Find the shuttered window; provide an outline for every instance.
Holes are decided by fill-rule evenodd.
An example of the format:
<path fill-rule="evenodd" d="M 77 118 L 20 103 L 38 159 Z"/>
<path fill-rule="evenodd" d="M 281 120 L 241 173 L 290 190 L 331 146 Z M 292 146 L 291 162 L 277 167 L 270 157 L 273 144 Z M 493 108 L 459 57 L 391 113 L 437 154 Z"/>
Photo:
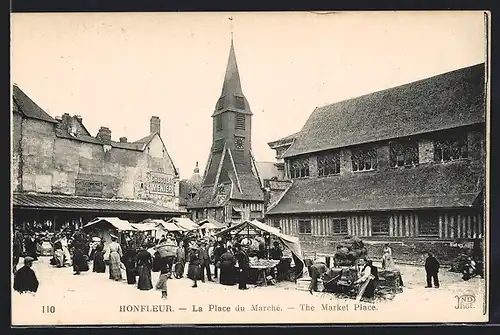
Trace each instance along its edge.
<path fill-rule="evenodd" d="M 245 130 L 245 115 L 243 114 L 236 114 L 236 121 L 235 128 L 241 130 Z"/>

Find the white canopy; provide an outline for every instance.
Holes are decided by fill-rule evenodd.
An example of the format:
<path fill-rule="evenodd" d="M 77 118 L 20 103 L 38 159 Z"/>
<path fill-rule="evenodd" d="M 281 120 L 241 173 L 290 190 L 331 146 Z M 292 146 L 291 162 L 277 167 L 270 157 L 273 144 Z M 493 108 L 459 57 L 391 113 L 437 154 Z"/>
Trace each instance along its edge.
<path fill-rule="evenodd" d="M 159 230 L 171 232 L 176 231 L 186 231 L 188 230 L 184 228 L 177 225 L 173 222 L 170 220 L 167 222 L 161 219 L 148 219 L 143 221 L 142 220 L 141 224 L 146 224 L 151 226 L 153 225 L 157 228 L 154 230 Z"/>
<path fill-rule="evenodd" d="M 84 227 L 85 228 L 92 226 L 96 224 L 108 223 L 116 229 L 120 231 L 133 231 L 137 230 L 126 220 L 123 220 L 116 217 L 97 217 L 86 224 Z"/>
<path fill-rule="evenodd" d="M 168 221 L 167 220 L 167 224 L 172 223 L 176 225 L 176 226 L 188 231 L 199 229 L 199 226 L 194 222 L 188 218 L 173 218 Z"/>
<path fill-rule="evenodd" d="M 158 230 L 160 229 L 157 223 L 148 221 L 146 222 L 144 221 L 140 223 L 131 224 L 133 227 L 140 231 L 153 231 Z"/>
<path fill-rule="evenodd" d="M 200 225 L 199 229 L 215 230 L 218 229 L 226 228 L 227 226 L 213 219 L 209 218 L 203 220 L 199 223 Z"/>

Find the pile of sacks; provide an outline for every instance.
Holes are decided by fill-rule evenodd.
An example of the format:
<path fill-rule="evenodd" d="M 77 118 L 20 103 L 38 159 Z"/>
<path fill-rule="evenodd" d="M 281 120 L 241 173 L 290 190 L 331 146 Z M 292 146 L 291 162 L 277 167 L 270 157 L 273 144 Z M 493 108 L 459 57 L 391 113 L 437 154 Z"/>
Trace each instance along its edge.
<path fill-rule="evenodd" d="M 401 274 L 400 274 L 399 270 L 383 270 L 378 273 L 378 277 L 377 293 L 380 295 L 386 295 L 391 296 L 402 292 Z"/>
<path fill-rule="evenodd" d="M 335 266 L 353 266 L 359 258 L 365 257 L 367 254 L 367 250 L 362 241 L 358 238 L 354 236 L 355 237 L 347 237 L 341 241 L 337 247 L 337 250 L 333 258 Z"/>
<path fill-rule="evenodd" d="M 456 259 L 455 259 L 451 265 L 450 271 L 453 272 L 459 273 L 463 273 L 466 269 L 469 262 L 468 260 L 468 256 L 465 254 L 459 254 Z"/>

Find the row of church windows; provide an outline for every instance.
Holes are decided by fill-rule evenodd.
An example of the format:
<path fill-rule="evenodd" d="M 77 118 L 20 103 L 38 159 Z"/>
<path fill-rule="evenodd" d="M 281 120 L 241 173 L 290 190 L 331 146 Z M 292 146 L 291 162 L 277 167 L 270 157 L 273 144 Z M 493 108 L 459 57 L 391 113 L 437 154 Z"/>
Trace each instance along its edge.
<path fill-rule="evenodd" d="M 418 236 L 426 237 L 439 236 L 439 219 L 437 215 L 427 214 L 419 215 L 418 230 Z M 371 236 L 388 236 L 390 233 L 390 215 L 375 215 L 371 217 Z M 331 220 L 328 230 L 335 235 L 348 235 L 348 227 L 347 218 L 336 218 Z M 299 234 L 312 234 L 312 229 L 311 218 L 307 217 L 298 218 L 298 230 Z M 277 219 L 272 222 L 274 226 L 279 225 L 280 221 Z"/>
<path fill-rule="evenodd" d="M 434 162 L 446 162 L 463 159 L 468 157 L 467 146 L 467 133 L 461 134 L 448 134 L 434 139 L 433 143 L 434 149 Z M 416 140 L 407 139 L 396 141 L 390 143 L 390 167 L 411 167 L 419 164 L 419 146 Z M 369 171 L 378 169 L 377 150 L 375 146 L 359 148 L 351 151 L 351 163 L 352 171 Z M 339 151 L 331 151 L 317 156 L 317 161 L 318 177 L 340 174 L 341 168 L 341 156 Z M 302 157 L 290 160 L 289 170 L 291 178 L 304 178 L 310 176 L 309 157 Z"/>

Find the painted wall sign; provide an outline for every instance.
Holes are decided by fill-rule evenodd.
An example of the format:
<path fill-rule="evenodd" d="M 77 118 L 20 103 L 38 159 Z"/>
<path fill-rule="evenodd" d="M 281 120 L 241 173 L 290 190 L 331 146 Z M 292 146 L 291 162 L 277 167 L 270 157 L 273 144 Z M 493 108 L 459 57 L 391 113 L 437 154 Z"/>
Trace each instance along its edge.
<path fill-rule="evenodd" d="M 169 195 L 174 195 L 174 181 L 173 176 L 167 174 L 155 172 L 151 172 L 150 174 L 149 187 L 150 193 Z"/>
<path fill-rule="evenodd" d="M 80 179 L 76 179 L 75 182 L 75 195 L 79 196 L 83 196 L 102 197 L 103 189 L 103 183 L 100 181 L 86 180 Z"/>

